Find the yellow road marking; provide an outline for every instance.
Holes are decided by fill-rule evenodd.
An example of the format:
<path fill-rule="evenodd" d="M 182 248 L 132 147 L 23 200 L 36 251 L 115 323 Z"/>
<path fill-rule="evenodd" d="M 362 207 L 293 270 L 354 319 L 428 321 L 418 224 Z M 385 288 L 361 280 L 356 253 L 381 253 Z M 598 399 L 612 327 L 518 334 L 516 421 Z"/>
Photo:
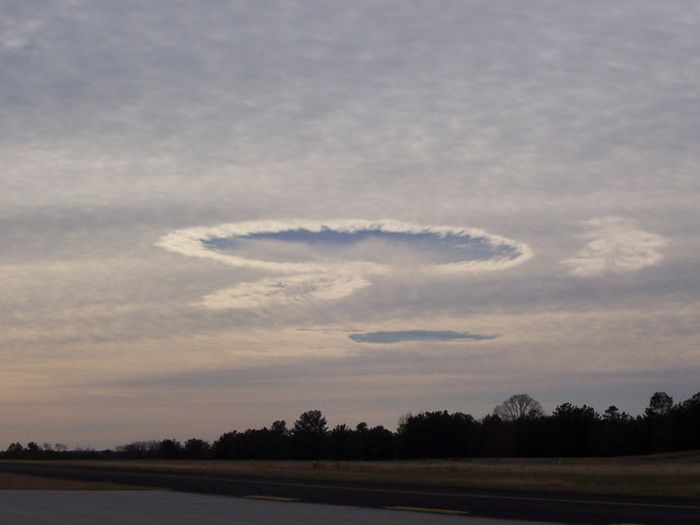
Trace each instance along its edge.
<path fill-rule="evenodd" d="M 275 501 L 288 502 L 292 502 L 299 501 L 299 498 L 285 497 L 272 496 L 262 495 L 245 495 L 244 497 L 249 499 L 264 500 Z"/>
<path fill-rule="evenodd" d="M 406 511 L 428 513 L 446 514 L 453 515 L 464 515 L 469 513 L 467 511 L 463 511 L 450 509 L 430 508 L 424 507 L 402 506 L 391 506 L 385 508 L 391 510 Z"/>

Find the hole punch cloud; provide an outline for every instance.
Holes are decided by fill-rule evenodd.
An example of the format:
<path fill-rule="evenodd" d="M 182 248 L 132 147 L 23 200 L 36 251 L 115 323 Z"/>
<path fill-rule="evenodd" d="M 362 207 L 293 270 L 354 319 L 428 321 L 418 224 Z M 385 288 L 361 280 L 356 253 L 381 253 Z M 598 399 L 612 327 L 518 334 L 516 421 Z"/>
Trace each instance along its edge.
<path fill-rule="evenodd" d="M 581 277 L 593 277 L 608 274 L 635 271 L 658 264 L 663 258 L 662 249 L 666 245 L 666 241 L 661 235 L 637 229 L 632 223 L 619 218 L 613 217 L 596 220 L 588 222 L 594 228 L 586 237 L 592 240 L 571 258 L 565 260 L 561 263 L 568 266 L 570 275 Z"/>
<path fill-rule="evenodd" d="M 384 271 L 407 263 L 406 254 L 416 266 L 433 271 L 479 272 L 507 269 L 521 264 L 533 256 L 532 251 L 526 244 L 480 230 L 442 226 L 423 226 L 392 221 L 356 221 L 323 222 L 246 222 L 220 225 L 208 228 L 193 228 L 178 230 L 162 237 L 156 244 L 165 249 L 188 256 L 210 258 L 233 266 L 259 269 L 283 273 L 300 273 L 330 269 Z"/>
<path fill-rule="evenodd" d="M 298 303 L 303 301 L 340 299 L 370 285 L 368 277 L 408 269 L 436 274 L 462 274 L 498 271 L 516 267 L 532 257 L 534 253 L 526 244 L 480 230 L 445 226 L 428 226 L 392 221 L 345 220 L 337 221 L 244 222 L 177 230 L 162 237 L 156 246 L 187 256 L 211 259 L 235 267 L 262 270 L 282 276 L 243 283 L 205 296 L 199 305 L 208 308 L 254 308 L 276 304 Z"/>
<path fill-rule="evenodd" d="M 446 331 L 424 330 L 406 330 L 402 331 L 380 331 L 350 334 L 348 337 L 352 340 L 358 343 L 390 344 L 402 342 L 411 342 L 424 341 L 437 342 L 460 341 L 476 341 L 493 339 L 497 336 L 491 335 L 474 334 L 469 332 Z"/>

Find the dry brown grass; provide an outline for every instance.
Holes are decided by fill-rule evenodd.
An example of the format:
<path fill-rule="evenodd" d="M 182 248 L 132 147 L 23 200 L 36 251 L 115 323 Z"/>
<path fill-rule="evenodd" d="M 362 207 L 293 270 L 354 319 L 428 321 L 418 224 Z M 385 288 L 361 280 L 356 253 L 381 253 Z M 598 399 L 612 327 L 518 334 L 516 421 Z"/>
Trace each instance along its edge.
<path fill-rule="evenodd" d="M 22 475 L 10 473 L 0 473 L 0 490 L 101 490 L 142 490 L 142 487 L 138 487 L 111 483 L 76 480 L 60 479 L 37 476 Z"/>
<path fill-rule="evenodd" d="M 160 461 L 77 461 L 40 462 L 45 465 L 51 464 L 125 470 L 142 470 L 228 476 L 251 476 L 319 481 L 349 481 L 431 486 L 566 492 L 580 493 L 699 498 L 700 494 L 700 453 L 684 453 L 641 457 L 615 458 L 520 459 L 427 460 L 421 461 L 354 462 L 340 461 L 194 461 L 182 460 Z"/>

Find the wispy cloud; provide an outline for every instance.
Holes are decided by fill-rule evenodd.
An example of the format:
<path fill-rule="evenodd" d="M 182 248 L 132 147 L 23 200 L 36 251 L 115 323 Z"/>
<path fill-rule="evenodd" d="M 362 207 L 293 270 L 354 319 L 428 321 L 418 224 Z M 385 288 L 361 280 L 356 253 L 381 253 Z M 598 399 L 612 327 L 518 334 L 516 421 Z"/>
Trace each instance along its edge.
<path fill-rule="evenodd" d="M 663 258 L 662 249 L 666 244 L 666 240 L 659 235 L 638 229 L 628 221 L 618 218 L 605 218 L 589 222 L 594 229 L 585 236 L 591 239 L 587 245 L 570 259 L 561 262 L 569 267 L 572 275 L 583 277 L 589 277 L 607 274 L 634 271 L 658 264 Z"/>
<path fill-rule="evenodd" d="M 370 285 L 369 281 L 360 276 L 340 275 L 316 275 L 302 274 L 298 275 L 267 278 L 252 282 L 241 283 L 233 287 L 221 290 L 203 297 L 199 305 L 211 309 L 239 308 L 244 309 L 265 307 L 275 304 L 297 304 L 314 300 L 319 300 L 323 301 L 340 299 Z"/>
<path fill-rule="evenodd" d="M 359 343 L 368 343 L 389 344 L 401 342 L 420 341 L 432 341 L 436 342 L 445 341 L 467 341 L 465 340 L 477 341 L 494 339 L 497 336 L 491 335 L 474 334 L 470 332 L 462 332 L 442 330 L 401 330 L 397 331 L 380 331 L 349 334 L 348 338 Z"/>

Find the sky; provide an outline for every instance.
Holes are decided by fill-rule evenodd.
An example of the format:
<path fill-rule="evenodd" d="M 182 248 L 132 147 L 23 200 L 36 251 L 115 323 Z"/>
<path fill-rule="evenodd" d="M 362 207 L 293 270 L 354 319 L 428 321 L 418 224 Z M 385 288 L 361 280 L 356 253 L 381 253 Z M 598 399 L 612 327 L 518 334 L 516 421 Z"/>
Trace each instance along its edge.
<path fill-rule="evenodd" d="M 509 395 L 527 392 L 549 410 L 564 402 L 641 412 L 654 391 L 666 391 L 679 402 L 700 390 L 700 37 L 700 7 L 696 1 L 353 1 L 26 1 L 0 0 L 0 448 L 14 441 L 60 442 L 69 446 L 110 447 L 136 440 L 199 437 L 212 440 L 229 430 L 264 426 L 314 408 L 322 410 L 331 424 L 367 422 L 393 428 L 403 413 L 445 409 L 483 416 Z"/>

